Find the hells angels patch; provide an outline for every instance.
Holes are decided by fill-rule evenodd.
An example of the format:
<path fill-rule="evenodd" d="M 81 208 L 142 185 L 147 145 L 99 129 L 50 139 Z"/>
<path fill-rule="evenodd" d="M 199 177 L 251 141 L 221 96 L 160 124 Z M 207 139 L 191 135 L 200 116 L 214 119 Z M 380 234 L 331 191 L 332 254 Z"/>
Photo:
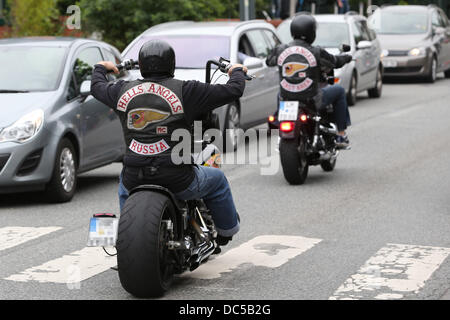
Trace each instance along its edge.
<path fill-rule="evenodd" d="M 129 104 L 135 97 L 146 94 L 150 94 L 158 96 L 168 103 L 171 109 L 172 114 L 179 114 L 184 112 L 183 107 L 179 98 L 173 91 L 166 87 L 160 84 L 151 82 L 146 82 L 133 87 L 127 90 L 119 99 L 116 109 L 125 113 Z"/>
<path fill-rule="evenodd" d="M 145 128 L 149 125 L 153 123 L 162 121 L 166 119 L 170 116 L 170 113 L 154 109 L 144 108 L 136 109 L 129 112 L 128 115 L 127 125 L 128 129 L 141 130 Z"/>

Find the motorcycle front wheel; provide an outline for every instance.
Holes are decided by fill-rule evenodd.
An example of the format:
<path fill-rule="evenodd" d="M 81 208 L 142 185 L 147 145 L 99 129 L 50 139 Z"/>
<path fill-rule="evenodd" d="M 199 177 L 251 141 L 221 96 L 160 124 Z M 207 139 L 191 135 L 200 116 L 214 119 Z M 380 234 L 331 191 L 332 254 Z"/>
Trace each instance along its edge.
<path fill-rule="evenodd" d="M 142 298 L 162 296 L 170 287 L 173 279 L 174 269 L 172 253 L 168 248 L 169 232 L 167 228 L 167 221 L 171 220 L 173 224 L 173 229 L 176 233 L 176 215 L 174 207 L 170 199 L 162 194 L 150 191 L 140 191 L 132 194 L 127 200 L 120 215 L 117 244 L 116 242 L 119 278 L 123 288 L 134 296 Z"/>
<path fill-rule="evenodd" d="M 308 163 L 306 158 L 305 149 L 305 144 L 301 136 L 298 140 L 294 139 L 290 140 L 285 139 L 281 139 L 279 148 L 280 152 L 280 158 L 284 176 L 288 183 L 292 185 L 300 185 L 304 183 L 306 179 L 308 172 Z"/>

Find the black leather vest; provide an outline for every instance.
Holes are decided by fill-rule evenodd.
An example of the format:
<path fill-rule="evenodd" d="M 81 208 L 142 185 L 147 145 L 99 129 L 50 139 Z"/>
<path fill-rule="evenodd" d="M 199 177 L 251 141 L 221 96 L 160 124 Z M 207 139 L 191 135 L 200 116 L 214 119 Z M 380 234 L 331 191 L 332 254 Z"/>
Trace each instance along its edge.
<path fill-rule="evenodd" d="M 177 129 L 183 128 L 190 131 L 190 127 L 187 123 L 184 114 L 182 92 L 182 81 L 171 78 L 158 81 L 148 80 L 138 80 L 127 83 L 122 89 L 120 93 L 120 97 L 117 104 L 117 112 L 121 121 L 127 147 L 126 155 L 134 157 L 145 157 L 166 156 L 170 155 L 171 150 L 179 141 L 171 141 L 172 132 Z"/>
<path fill-rule="evenodd" d="M 277 59 L 277 64 L 279 68 L 280 76 L 280 93 L 283 100 L 306 100 L 317 95 L 318 93 L 320 78 L 320 49 L 316 48 L 301 40 L 295 40 L 287 45 L 280 48 Z"/>

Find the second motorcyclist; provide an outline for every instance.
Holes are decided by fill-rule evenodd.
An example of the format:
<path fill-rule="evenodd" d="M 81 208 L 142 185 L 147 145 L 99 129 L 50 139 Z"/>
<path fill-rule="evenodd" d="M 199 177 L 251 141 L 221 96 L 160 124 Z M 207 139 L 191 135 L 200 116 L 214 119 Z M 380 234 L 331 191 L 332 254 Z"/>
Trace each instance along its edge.
<path fill-rule="evenodd" d="M 353 59 L 350 55 L 331 55 L 326 50 L 319 47 L 312 46 L 316 36 L 317 23 L 313 16 L 306 14 L 300 14 L 293 18 L 290 26 L 291 34 L 294 39 L 292 42 L 278 46 L 270 53 L 266 60 L 267 65 L 272 66 L 278 65 L 280 74 L 280 98 L 283 100 L 313 100 L 316 105 L 323 107 L 331 103 L 333 106 L 334 117 L 338 128 L 338 136 L 336 140 L 336 145 L 340 148 L 348 148 L 349 144 L 349 140 L 346 134 L 347 125 L 350 125 L 350 117 L 347 103 L 345 95 L 345 89 L 337 85 L 320 88 L 321 79 L 321 75 L 326 66 L 330 66 L 333 68 L 339 68 Z"/>
<path fill-rule="evenodd" d="M 139 54 L 139 65 L 142 79 L 129 82 L 123 81 L 109 84 L 106 75 L 109 70 L 119 73 L 113 62 L 102 61 L 96 64 L 92 77 L 91 91 L 93 96 L 113 109 L 120 118 L 127 147 L 123 162 L 124 166 L 121 176 L 119 188 L 120 205 L 122 210 L 130 189 L 143 184 L 153 184 L 162 186 L 170 190 L 177 198 L 184 200 L 203 199 L 206 205 L 210 209 L 218 232 L 217 241 L 218 245 L 225 245 L 240 228 L 238 216 L 228 182 L 221 170 L 187 163 L 179 165 L 174 164 L 171 159 L 171 150 L 178 141 L 171 141 L 172 132 L 180 128 L 191 130 L 193 121 L 200 118 L 204 114 L 216 108 L 234 101 L 243 95 L 247 68 L 238 64 L 232 66 L 228 72 L 230 78 L 225 85 L 214 85 L 193 81 L 183 81 L 174 79 L 175 63 L 175 54 L 173 49 L 167 42 L 160 40 L 151 40 L 143 44 Z"/>

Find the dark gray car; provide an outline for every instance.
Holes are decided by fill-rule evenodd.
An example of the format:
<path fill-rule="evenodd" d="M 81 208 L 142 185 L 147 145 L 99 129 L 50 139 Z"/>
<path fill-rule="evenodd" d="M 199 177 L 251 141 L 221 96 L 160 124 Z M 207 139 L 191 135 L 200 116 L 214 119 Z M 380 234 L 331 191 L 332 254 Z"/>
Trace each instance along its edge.
<path fill-rule="evenodd" d="M 437 72 L 444 72 L 446 77 L 450 77 L 450 25 L 447 17 L 441 9 L 433 5 L 425 6 L 384 6 L 376 10 L 369 18 L 369 24 L 378 35 L 382 48 L 382 58 L 384 69 L 384 77 L 423 77 L 429 82 L 435 82 Z"/>
<path fill-rule="evenodd" d="M 121 58 L 119 51 L 106 43 L 84 39 L 54 37 L 56 38 L 36 38 L 8 39 L 0 41 L 0 58 L 2 65 L 0 72 L 0 193 L 8 193 L 33 190 L 45 190 L 49 198 L 54 201 L 68 201 L 74 196 L 77 174 L 121 159 L 126 149 L 119 120 L 112 110 L 89 95 L 89 91 L 79 89 L 90 85 L 86 81 L 91 74 L 93 65 L 99 61 L 106 60 L 118 63 Z M 126 73 L 119 76 L 126 77 Z"/>

